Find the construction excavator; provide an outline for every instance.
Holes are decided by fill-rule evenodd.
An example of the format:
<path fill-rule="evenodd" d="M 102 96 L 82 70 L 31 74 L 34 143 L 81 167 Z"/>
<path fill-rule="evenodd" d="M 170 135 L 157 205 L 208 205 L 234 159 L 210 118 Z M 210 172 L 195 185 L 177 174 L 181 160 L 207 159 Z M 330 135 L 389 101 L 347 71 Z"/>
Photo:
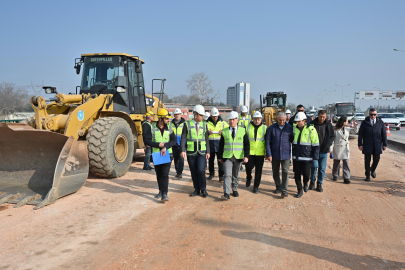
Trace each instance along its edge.
<path fill-rule="evenodd" d="M 283 92 L 268 92 L 266 96 L 262 98 L 261 94 L 260 97 L 260 104 L 264 122 L 266 126 L 269 126 L 277 122 L 277 116 L 279 112 L 285 112 L 286 110 L 286 101 L 287 95 Z"/>
<path fill-rule="evenodd" d="M 145 62 L 137 56 L 120 53 L 96 53 L 94 54 L 82 54 L 80 58 L 75 58 L 75 67 L 77 75 L 82 71 L 81 85 L 76 88 L 76 93 L 64 94 L 58 93 L 55 87 L 44 87 L 45 93 L 53 97 L 47 98 L 40 96 L 31 98 L 31 104 L 36 116 L 26 124 L 8 124 L 0 123 L 0 204 L 11 203 L 18 207 L 28 204 L 36 205 L 35 210 L 53 203 L 58 199 L 77 191 L 84 185 L 90 170 L 94 175 L 105 178 L 113 178 L 123 176 L 128 170 L 132 162 L 135 151 L 143 148 L 141 121 L 148 110 L 156 113 L 161 108 L 165 108 L 162 100 L 165 79 L 152 79 L 152 95 L 146 94 L 142 67 Z M 160 81 L 161 85 L 160 92 L 153 93 L 153 84 L 155 80 Z"/>

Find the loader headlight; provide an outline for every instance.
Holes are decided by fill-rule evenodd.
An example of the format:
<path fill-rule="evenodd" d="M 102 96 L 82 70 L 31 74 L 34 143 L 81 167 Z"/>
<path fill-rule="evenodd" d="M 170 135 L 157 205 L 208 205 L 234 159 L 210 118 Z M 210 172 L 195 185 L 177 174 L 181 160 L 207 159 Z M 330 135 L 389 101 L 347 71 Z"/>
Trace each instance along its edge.
<path fill-rule="evenodd" d="M 44 86 L 43 88 L 46 94 L 57 94 L 56 87 Z"/>

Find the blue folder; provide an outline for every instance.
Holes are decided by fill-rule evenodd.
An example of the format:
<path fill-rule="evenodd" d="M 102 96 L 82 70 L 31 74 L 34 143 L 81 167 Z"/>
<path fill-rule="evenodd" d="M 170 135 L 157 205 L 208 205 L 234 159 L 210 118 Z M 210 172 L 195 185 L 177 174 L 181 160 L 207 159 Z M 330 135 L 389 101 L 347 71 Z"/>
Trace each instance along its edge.
<path fill-rule="evenodd" d="M 162 156 L 160 151 L 158 152 L 152 153 L 153 163 L 155 165 L 159 165 L 171 162 L 170 155 L 168 150 L 166 150 L 166 155 L 164 156 Z"/>

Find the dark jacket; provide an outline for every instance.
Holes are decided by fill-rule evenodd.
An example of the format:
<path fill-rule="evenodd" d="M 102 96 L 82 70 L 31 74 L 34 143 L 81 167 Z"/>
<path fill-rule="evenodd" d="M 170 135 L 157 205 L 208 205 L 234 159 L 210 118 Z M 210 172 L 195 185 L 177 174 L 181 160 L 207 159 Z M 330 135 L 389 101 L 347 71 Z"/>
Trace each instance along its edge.
<path fill-rule="evenodd" d="M 249 137 L 247 133 L 248 132 L 246 132 L 243 139 L 243 143 L 244 157 L 249 158 L 250 152 L 250 146 Z M 221 137 L 219 146 L 219 150 L 218 154 L 217 159 L 222 159 L 224 160 L 222 161 L 226 161 L 226 159 L 223 159 L 223 155 L 224 149 L 224 138 L 222 134 Z M 244 159 L 237 159 L 239 162 L 243 160 Z M 238 126 L 238 129 L 243 127 Z"/>
<path fill-rule="evenodd" d="M 266 157 L 272 157 L 273 160 L 291 160 L 291 148 L 293 128 L 290 124 L 285 123 L 284 127 L 281 131 L 278 123 L 276 123 L 267 128 L 265 144 L 266 146 Z"/>
<path fill-rule="evenodd" d="M 325 130 L 325 136 L 322 141 L 323 141 L 319 151 L 321 153 L 329 153 L 330 151 L 330 147 L 334 141 L 335 137 L 335 133 L 332 125 L 329 118 L 326 119 L 324 123 L 320 124 L 319 120 L 317 116 L 311 123 L 314 127 L 318 133 L 318 137 L 321 142 L 321 138 L 319 138 L 320 133 L 319 132 L 320 128 L 322 125 L 326 125 Z"/>
<path fill-rule="evenodd" d="M 144 144 L 149 146 L 152 147 L 158 148 L 162 149 L 159 146 L 160 143 L 152 141 L 152 136 L 151 127 L 152 126 L 144 124 L 146 125 L 143 125 L 143 134 Z M 164 144 L 164 147 L 168 150 L 176 144 L 176 137 L 174 133 L 171 133 L 170 136 L 170 140 L 169 142 Z M 168 126 L 166 124 L 165 129 L 165 130 L 169 130 Z M 157 123 L 153 123 L 153 125 L 157 125 Z"/>
<path fill-rule="evenodd" d="M 387 147 L 387 139 L 386 128 L 384 122 L 380 118 L 376 118 L 376 122 L 373 127 L 370 122 L 370 118 L 368 115 L 361 124 L 358 134 L 358 147 L 363 146 L 362 154 L 382 154 L 382 148 L 383 146 Z"/>
<path fill-rule="evenodd" d="M 219 140 L 211 140 L 209 141 L 210 147 L 211 152 L 218 152 L 219 150 Z M 221 121 L 223 121 L 222 117 L 220 116 L 218 116 L 218 118 L 217 122 L 215 122 L 213 121 L 211 116 L 210 116 L 207 121 L 207 123 L 210 122 L 215 126 Z M 222 125 L 222 122 L 221 123 Z"/>
<path fill-rule="evenodd" d="M 188 131 L 187 124 L 186 122 L 183 127 L 183 130 L 181 140 L 181 152 L 186 152 L 187 154 L 187 146 L 186 144 Z M 205 133 L 206 149 L 206 153 L 208 153 L 209 155 L 210 151 L 209 137 L 208 128 Z M 201 124 L 204 122 L 200 122 Z"/>
<path fill-rule="evenodd" d="M 289 124 L 292 126 L 294 125 L 295 121 L 294 121 L 296 114 L 296 112 L 290 119 L 288 123 Z M 308 127 L 309 125 L 310 127 L 311 122 L 312 122 L 311 118 L 307 116 L 306 122 Z"/>

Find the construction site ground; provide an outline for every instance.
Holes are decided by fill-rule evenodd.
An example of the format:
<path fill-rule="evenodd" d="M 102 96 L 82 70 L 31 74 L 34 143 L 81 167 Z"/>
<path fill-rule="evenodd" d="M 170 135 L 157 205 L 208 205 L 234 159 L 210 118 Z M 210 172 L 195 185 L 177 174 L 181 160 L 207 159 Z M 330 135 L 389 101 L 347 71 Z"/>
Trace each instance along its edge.
<path fill-rule="evenodd" d="M 208 198 L 188 196 L 194 189 L 186 161 L 182 180 L 176 180 L 173 165 L 170 174 L 169 196 L 170 200 L 167 204 L 153 198 L 157 191 L 156 173 L 143 171 L 143 156 L 136 157 L 129 172 L 123 177 L 116 179 L 101 179 L 90 175 L 84 187 L 76 193 L 60 199 L 54 204 L 35 211 L 32 206 L 27 205 L 16 209 L 10 204 L 0 206 L 0 269 L 405 269 L 405 154 L 391 149 L 385 150 L 377 171 L 377 178 L 364 183 L 364 167 L 363 156 L 357 148 L 357 140 L 351 140 L 351 185 L 343 184 L 342 177 L 336 182 L 331 181 L 331 160 L 329 160 L 322 193 L 310 191 L 299 199 L 295 198 L 296 189 L 291 166 L 290 173 L 289 197 L 283 199 L 274 193 L 275 188 L 270 163 L 266 161 L 259 194 L 252 194 L 252 187 L 245 188 L 245 172 L 240 175 L 239 197 L 224 202 L 220 200 L 223 190 L 218 178 L 207 182 Z"/>

